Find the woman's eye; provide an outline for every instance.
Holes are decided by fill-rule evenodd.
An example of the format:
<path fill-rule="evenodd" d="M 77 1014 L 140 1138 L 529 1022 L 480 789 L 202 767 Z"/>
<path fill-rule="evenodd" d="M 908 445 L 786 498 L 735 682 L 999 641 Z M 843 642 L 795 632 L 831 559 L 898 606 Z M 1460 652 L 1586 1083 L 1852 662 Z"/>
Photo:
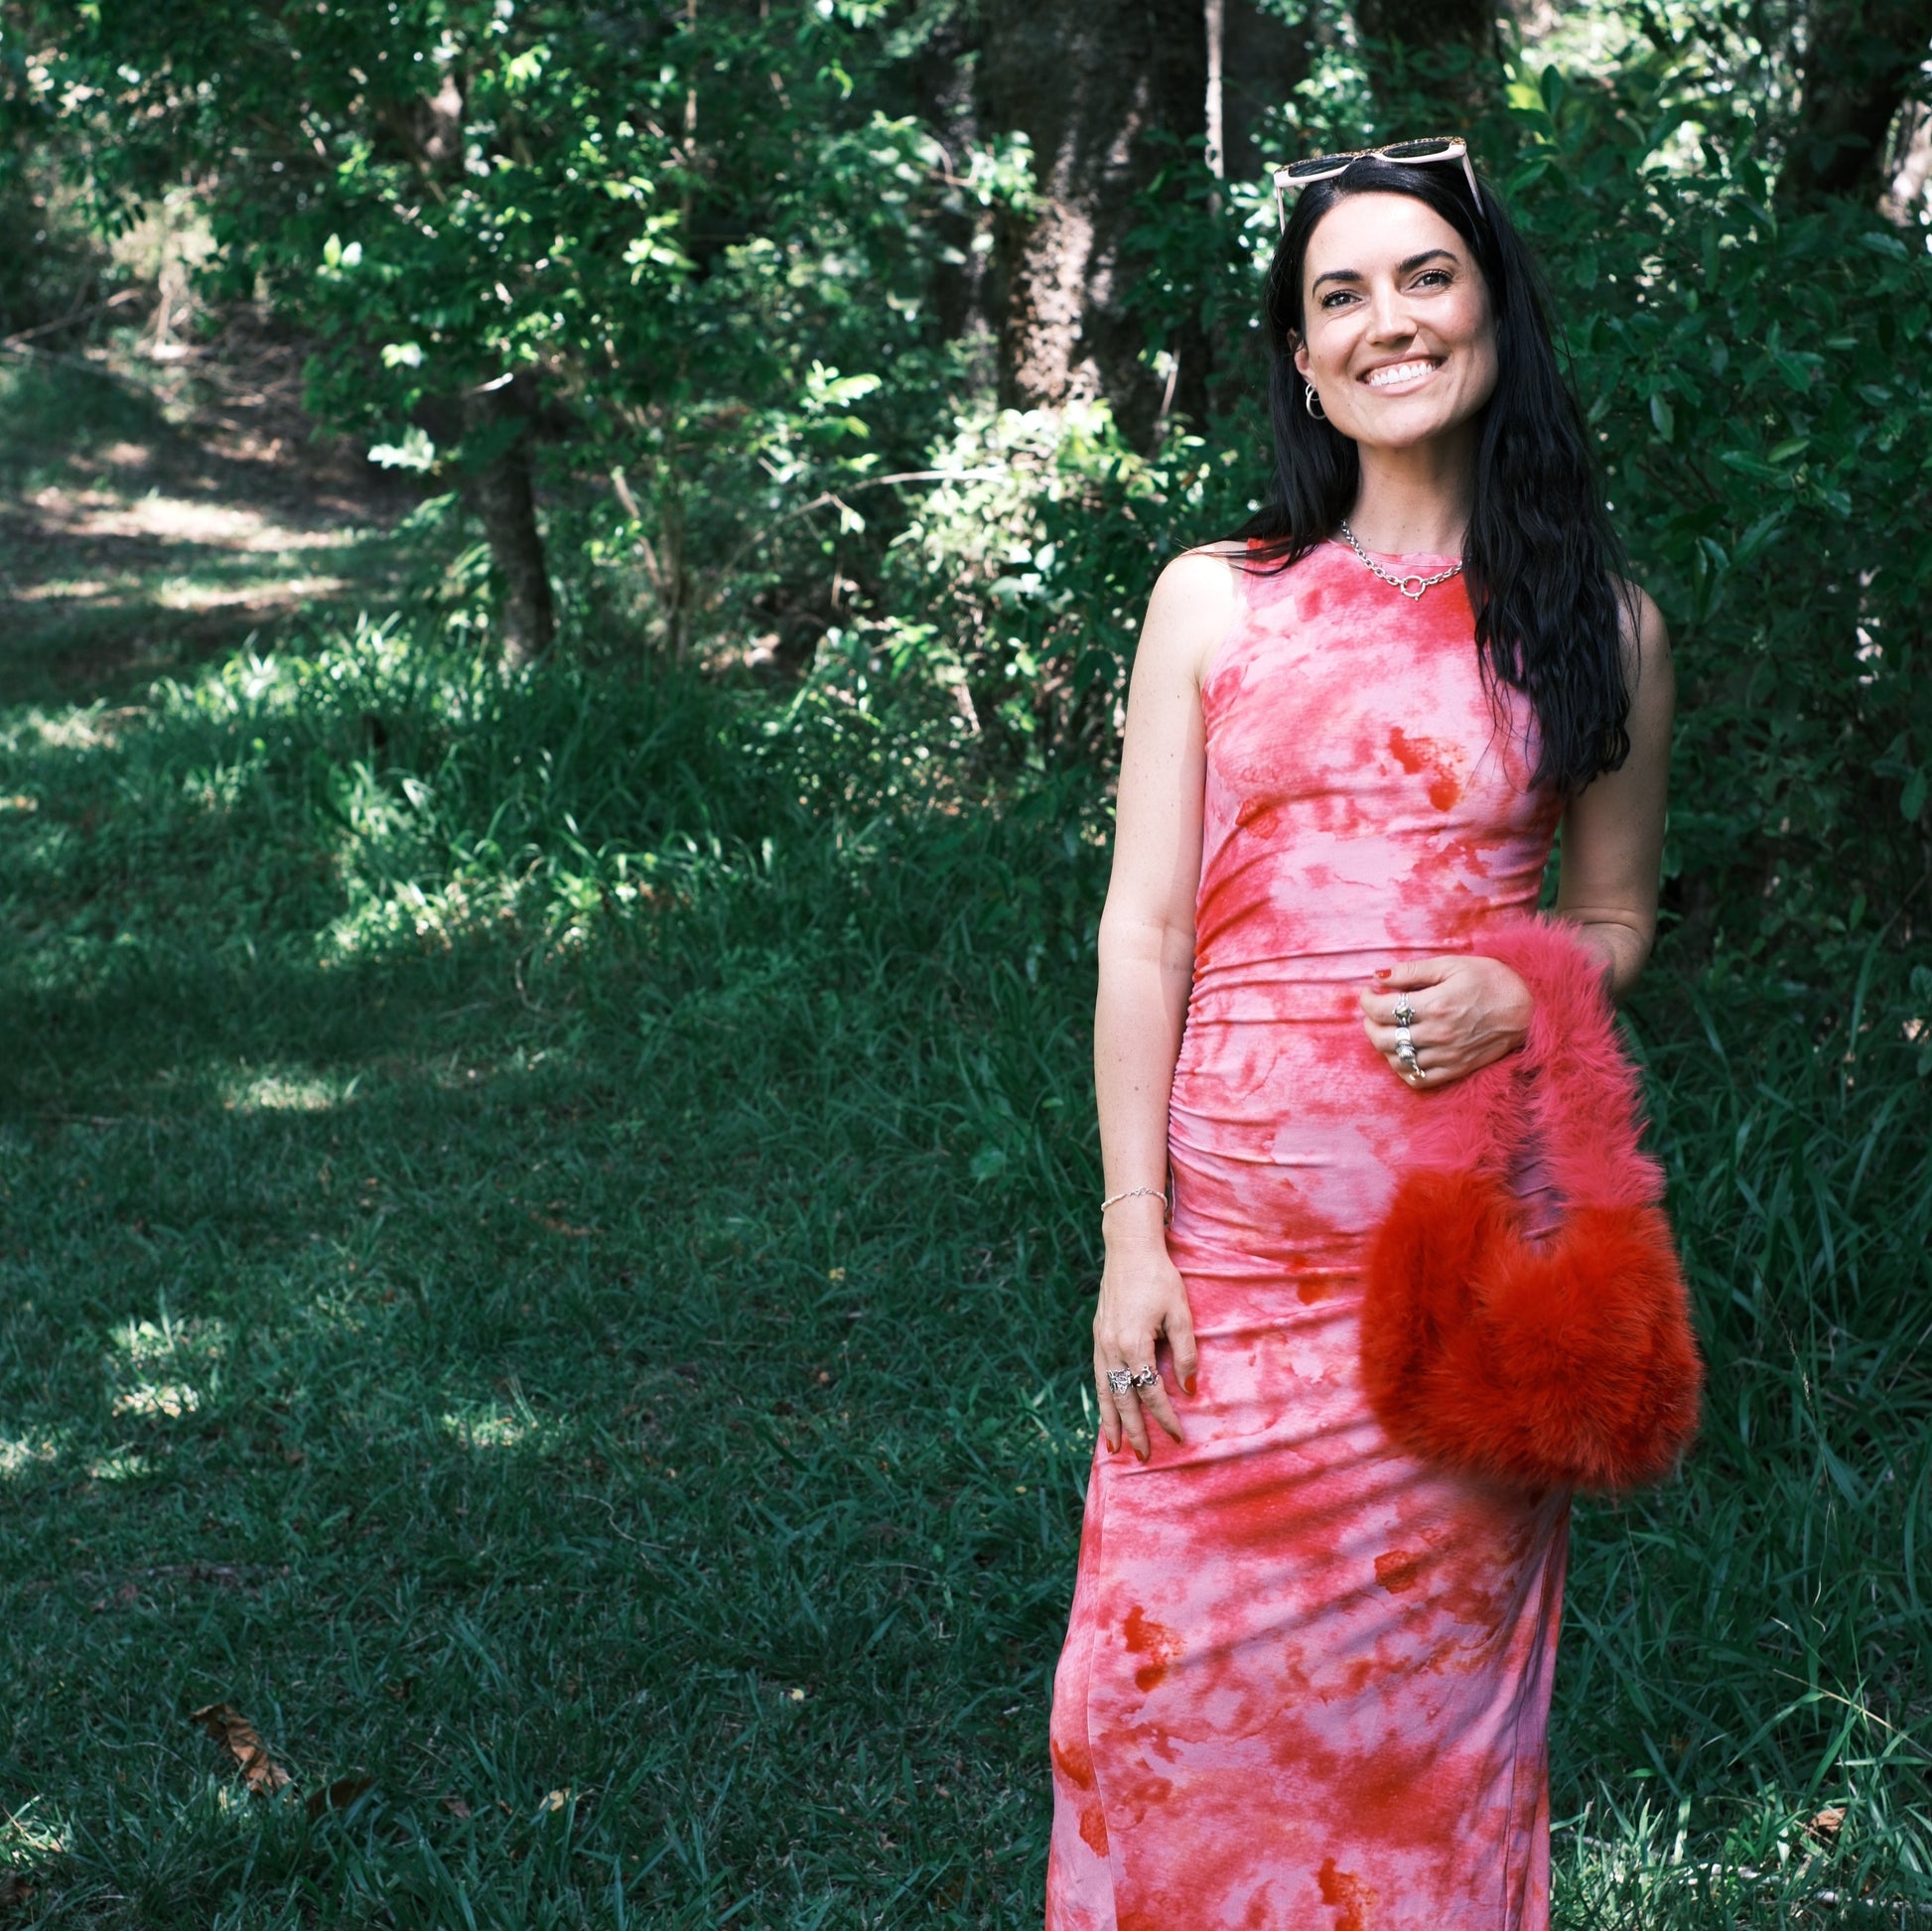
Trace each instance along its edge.
<path fill-rule="evenodd" d="M 1442 269 L 1426 270 L 1418 279 L 1418 286 L 1446 286 L 1452 280 L 1449 271 Z"/>

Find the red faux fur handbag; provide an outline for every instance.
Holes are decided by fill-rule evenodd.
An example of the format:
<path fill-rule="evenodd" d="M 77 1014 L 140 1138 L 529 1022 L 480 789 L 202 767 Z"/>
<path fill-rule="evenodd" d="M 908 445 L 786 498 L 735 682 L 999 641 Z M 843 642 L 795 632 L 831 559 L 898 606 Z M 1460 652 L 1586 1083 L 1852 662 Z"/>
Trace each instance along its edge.
<path fill-rule="evenodd" d="M 1619 1489 L 1669 1474 L 1696 1435 L 1703 1372 L 1656 1163 L 1638 1151 L 1642 1120 L 1638 1079 L 1618 1040 L 1600 969 L 1569 927 L 1553 919 L 1513 916 L 1481 929 L 1475 949 L 1508 965 L 1526 981 L 1536 1003 L 1524 1050 L 1435 1091 L 1421 1090 L 1410 1166 L 1369 1248 L 1361 1322 L 1361 1362 L 1370 1405 L 1392 1438 L 1410 1451 L 1515 1484 Z M 1540 1182 L 1554 1193 L 1558 1223 L 1539 1237 L 1523 1198 Z"/>

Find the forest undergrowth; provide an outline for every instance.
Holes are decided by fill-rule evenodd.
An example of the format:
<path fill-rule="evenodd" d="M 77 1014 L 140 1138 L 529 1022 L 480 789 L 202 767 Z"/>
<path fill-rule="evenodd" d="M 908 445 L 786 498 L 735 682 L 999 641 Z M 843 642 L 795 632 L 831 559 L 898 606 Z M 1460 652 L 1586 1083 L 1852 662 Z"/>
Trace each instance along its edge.
<path fill-rule="evenodd" d="M 10 1048 L 0 1073 L 0 1908 L 9 1923 L 115 1927 L 1016 1926 L 1037 1922 L 1047 1816 L 1045 1717 L 1092 1436 L 1085 1335 L 1097 1260 L 1087 1026 L 1106 843 L 1103 789 L 1092 774 L 996 782 L 828 695 L 553 664 L 506 682 L 410 618 L 362 621 L 299 612 L 137 686 L 49 692 L 43 660 L 0 715 L 0 873 Z M 1666 942 L 1631 1011 L 1712 1369 L 1705 1440 L 1679 1481 L 1622 1505 L 1579 1505 L 1553 1728 L 1557 1914 L 1567 1928 L 1914 1924 L 1932 1908 L 1932 1383 L 1926 1264 L 1932 1231 L 1920 1019 L 1875 966 L 1828 995 Z"/>

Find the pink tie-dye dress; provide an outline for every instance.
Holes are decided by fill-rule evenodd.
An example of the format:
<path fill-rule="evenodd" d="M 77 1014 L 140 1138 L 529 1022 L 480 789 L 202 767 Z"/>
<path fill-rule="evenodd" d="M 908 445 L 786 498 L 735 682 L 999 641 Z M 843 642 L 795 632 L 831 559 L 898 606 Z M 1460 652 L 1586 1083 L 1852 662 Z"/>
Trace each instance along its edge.
<path fill-rule="evenodd" d="M 1241 605 L 1201 690 L 1206 738 L 1205 818 L 1193 981 L 1169 1116 L 1174 1210 L 1169 1246 L 1186 1282 L 1201 1354 L 1195 1395 L 1178 1399 L 1184 1446 L 1155 1431 L 1150 1461 L 1097 1452 L 1050 1724 L 1055 1797 L 1045 1922 L 1054 1931 L 1542 1931 L 1548 1916 L 1547 1716 L 1561 1607 L 1569 1497 L 1506 1492 L 1417 1461 L 1394 1448 L 1366 1408 L 1356 1356 L 1361 1255 L 1398 1176 L 1419 1095 L 1398 1079 L 1364 1037 L 1357 998 L 1378 965 L 1480 947 L 1486 919 L 1534 907 L 1558 813 L 1550 795 L 1527 788 L 1531 711 L 1513 692 L 1494 703 L 1479 676 L 1470 604 L 1459 578 L 1409 601 L 1333 543 L 1279 574 L 1238 573 Z M 1409 556 L 1400 567 L 1427 574 L 1450 560 Z"/>

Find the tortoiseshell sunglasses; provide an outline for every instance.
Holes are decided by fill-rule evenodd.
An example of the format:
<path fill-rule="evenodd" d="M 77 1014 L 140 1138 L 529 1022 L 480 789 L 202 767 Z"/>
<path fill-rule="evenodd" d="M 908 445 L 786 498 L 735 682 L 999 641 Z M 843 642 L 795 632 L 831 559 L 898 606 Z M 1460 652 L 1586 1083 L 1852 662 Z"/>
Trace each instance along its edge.
<path fill-rule="evenodd" d="M 1438 162 L 1460 162 L 1476 210 L 1482 211 L 1481 198 L 1464 139 L 1452 136 L 1419 139 L 1353 151 L 1317 155 L 1276 168 L 1273 176 L 1280 227 L 1286 231 L 1286 191 L 1339 175 L 1355 160 L 1371 156 L 1408 165 L 1425 165 Z"/>

